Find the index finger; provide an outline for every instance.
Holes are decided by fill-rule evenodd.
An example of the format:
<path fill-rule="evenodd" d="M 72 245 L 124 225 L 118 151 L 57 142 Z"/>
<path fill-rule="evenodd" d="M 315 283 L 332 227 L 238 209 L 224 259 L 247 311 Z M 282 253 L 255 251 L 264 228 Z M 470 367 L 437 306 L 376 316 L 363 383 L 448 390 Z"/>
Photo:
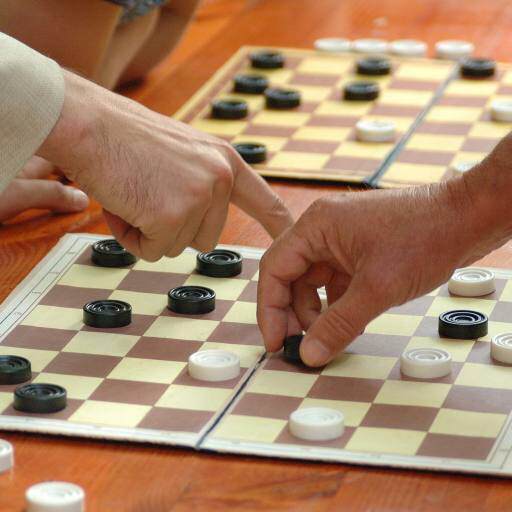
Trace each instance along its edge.
<path fill-rule="evenodd" d="M 288 333 L 288 325 L 289 313 L 292 303 L 292 283 L 302 275 L 306 273 L 311 263 L 306 255 L 305 243 L 292 229 L 279 238 L 266 253 L 261 261 L 258 288 L 257 313 L 258 324 L 263 335 L 266 348 L 271 351 L 275 351 L 279 349 L 284 338 Z"/>

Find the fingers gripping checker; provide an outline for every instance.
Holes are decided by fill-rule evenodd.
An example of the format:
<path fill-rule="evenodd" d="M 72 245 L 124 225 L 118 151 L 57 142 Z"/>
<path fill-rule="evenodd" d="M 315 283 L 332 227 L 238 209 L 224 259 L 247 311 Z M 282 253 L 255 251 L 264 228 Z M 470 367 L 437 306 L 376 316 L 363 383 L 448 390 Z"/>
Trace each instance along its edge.
<path fill-rule="evenodd" d="M 493 272 L 489 270 L 474 267 L 457 269 L 452 276 L 448 284 L 448 289 L 451 294 L 466 297 L 478 297 L 487 295 L 494 292 L 496 288 L 495 281 L 495 276 Z"/>
<path fill-rule="evenodd" d="M 188 369 L 190 376 L 196 379 L 205 381 L 216 382 L 234 379 L 238 377 L 240 373 L 240 360 L 239 356 L 229 351 L 212 349 L 213 350 L 203 350 L 193 353 L 189 358 L 188 365 Z"/>
<path fill-rule="evenodd" d="M 94 243 L 92 247 L 92 254 L 91 258 L 92 262 L 99 266 L 108 267 L 125 267 L 134 264 L 136 261 L 136 257 L 130 253 L 115 239 L 105 239 Z"/>
<path fill-rule="evenodd" d="M 240 274 L 242 270 L 242 264 L 243 258 L 239 253 L 231 250 L 223 249 L 216 249 L 211 251 L 198 253 L 196 260 L 196 271 L 201 274 L 211 277 L 233 277 Z"/>
<path fill-rule="evenodd" d="M 452 359 L 450 354 L 442 349 L 432 348 L 419 348 L 406 351 L 402 354 L 400 362 L 400 368 L 402 373 L 409 377 L 421 379 L 432 379 L 439 378 L 451 374 L 451 367 Z"/>
<path fill-rule="evenodd" d="M 341 436 L 344 431 L 344 416 L 339 410 L 323 407 L 311 407 L 298 409 L 291 414 L 289 420 L 289 428 L 291 433 L 295 436 L 301 439 L 311 441 L 326 441 L 335 439 Z"/>

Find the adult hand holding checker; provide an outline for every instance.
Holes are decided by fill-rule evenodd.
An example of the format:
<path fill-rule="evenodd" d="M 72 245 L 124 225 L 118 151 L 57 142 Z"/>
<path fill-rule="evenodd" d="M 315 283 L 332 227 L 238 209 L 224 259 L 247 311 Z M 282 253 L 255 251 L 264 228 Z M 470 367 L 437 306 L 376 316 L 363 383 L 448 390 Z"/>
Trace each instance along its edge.
<path fill-rule="evenodd" d="M 435 185 L 397 191 L 377 191 L 360 194 L 335 194 L 318 200 L 303 214 L 294 227 L 278 238 L 263 258 L 260 269 L 258 296 L 258 319 L 268 351 L 280 350 L 284 336 L 296 333 L 301 328 L 307 331 L 301 345 L 301 358 L 310 366 L 323 366 L 358 335 L 370 321 L 389 308 L 427 293 L 448 280 L 454 269 L 468 265 L 508 240 L 512 233 L 512 205 L 508 199 L 512 184 L 512 177 L 507 160 L 512 144 L 512 136 L 507 136 L 482 163 L 459 178 Z M 317 288 L 326 287 L 329 308 L 322 313 Z"/>

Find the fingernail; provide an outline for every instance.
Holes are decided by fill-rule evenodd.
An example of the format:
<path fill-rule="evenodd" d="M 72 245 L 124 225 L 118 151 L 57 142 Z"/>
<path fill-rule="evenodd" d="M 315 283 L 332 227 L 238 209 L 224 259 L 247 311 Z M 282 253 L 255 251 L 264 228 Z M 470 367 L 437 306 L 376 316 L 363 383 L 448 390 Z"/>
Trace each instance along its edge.
<path fill-rule="evenodd" d="M 301 344 L 301 356 L 304 362 L 309 366 L 321 366 L 327 363 L 332 357 L 331 350 L 323 344 L 320 340 L 315 339 L 307 340 Z"/>
<path fill-rule="evenodd" d="M 77 189 L 73 189 L 72 194 L 72 200 L 74 209 L 78 211 L 85 209 L 88 206 L 89 202 L 88 196 L 82 191 Z"/>

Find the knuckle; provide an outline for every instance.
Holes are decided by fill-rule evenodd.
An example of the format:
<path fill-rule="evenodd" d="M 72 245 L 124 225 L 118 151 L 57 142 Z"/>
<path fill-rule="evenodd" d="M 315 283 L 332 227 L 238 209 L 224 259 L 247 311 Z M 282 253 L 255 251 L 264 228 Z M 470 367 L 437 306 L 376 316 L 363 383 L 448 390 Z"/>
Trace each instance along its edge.
<path fill-rule="evenodd" d="M 343 314 L 335 308 L 330 308 L 324 315 L 322 329 L 327 336 L 325 339 L 333 348 L 337 347 L 338 340 L 343 339 L 351 339 L 358 335 L 359 331 L 351 321 Z"/>

